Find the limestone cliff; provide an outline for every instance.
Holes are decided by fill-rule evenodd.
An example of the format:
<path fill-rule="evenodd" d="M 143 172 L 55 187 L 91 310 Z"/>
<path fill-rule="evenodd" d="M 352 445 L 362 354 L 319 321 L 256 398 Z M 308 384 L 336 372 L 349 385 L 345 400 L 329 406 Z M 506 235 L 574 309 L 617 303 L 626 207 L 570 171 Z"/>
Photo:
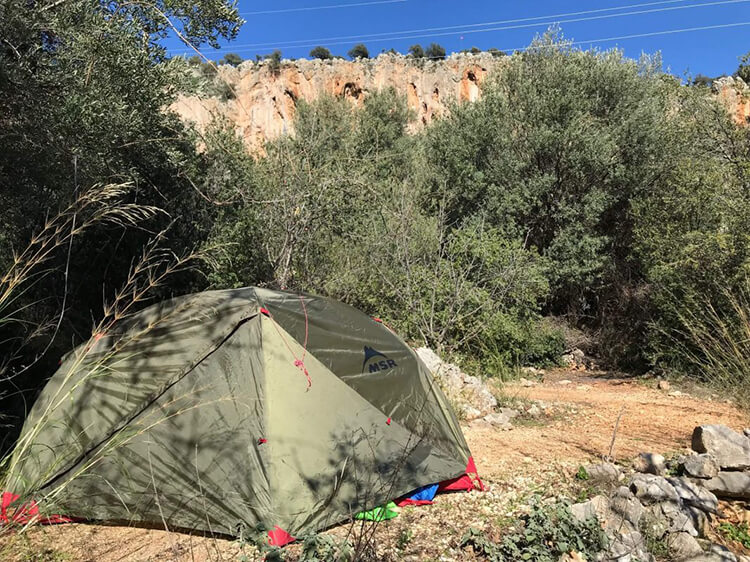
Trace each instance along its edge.
<path fill-rule="evenodd" d="M 297 100 L 310 101 L 325 93 L 346 98 L 356 105 L 360 105 L 369 93 L 390 87 L 406 94 L 408 103 L 416 118 L 411 125 L 412 131 L 417 130 L 445 111 L 452 101 L 474 101 L 480 96 L 480 85 L 490 73 L 504 66 L 504 57 L 497 58 L 488 53 L 475 54 L 454 54 L 444 61 L 415 61 L 405 56 L 385 54 L 374 59 L 353 61 L 335 60 L 326 61 L 316 60 L 283 61 L 277 69 L 268 62 L 256 63 L 247 60 L 238 67 L 222 66 L 219 70 L 222 78 L 231 85 L 236 98 L 223 101 L 215 97 L 182 96 L 173 107 L 184 119 L 195 122 L 199 128 L 207 124 L 215 116 L 222 116 L 235 125 L 246 141 L 251 152 L 260 149 L 264 142 L 291 131 Z M 717 79 L 713 87 L 714 92 L 739 123 L 750 123 L 750 88 L 740 78 Z"/>
<path fill-rule="evenodd" d="M 737 122 L 743 124 L 750 124 L 750 87 L 739 77 L 726 77 L 715 80 L 712 87 L 714 92 Z"/>
<path fill-rule="evenodd" d="M 219 70 L 222 76 L 233 88 L 236 98 L 222 101 L 214 97 L 182 96 L 173 107 L 183 118 L 195 122 L 199 127 L 206 124 L 216 115 L 223 116 L 236 126 L 252 150 L 260 148 L 265 140 L 275 138 L 291 129 L 297 100 L 313 100 L 322 94 L 345 97 L 358 106 L 369 93 L 390 87 L 406 94 L 408 104 L 416 117 L 411 126 L 415 131 L 445 111 L 451 101 L 475 101 L 479 96 L 479 86 L 489 73 L 503 64 L 503 58 L 497 58 L 488 53 L 476 54 L 456 54 L 443 61 L 416 61 L 400 55 L 381 55 L 375 59 L 353 61 L 335 60 L 327 61 L 315 60 L 283 61 L 279 69 L 275 69 L 267 62 L 258 64 L 247 61 L 238 67 L 222 66 Z"/>

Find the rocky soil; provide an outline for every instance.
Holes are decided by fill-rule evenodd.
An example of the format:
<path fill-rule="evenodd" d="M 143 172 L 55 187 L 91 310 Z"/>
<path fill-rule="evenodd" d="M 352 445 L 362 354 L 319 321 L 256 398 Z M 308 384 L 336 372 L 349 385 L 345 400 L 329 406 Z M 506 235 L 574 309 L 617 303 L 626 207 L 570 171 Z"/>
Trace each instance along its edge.
<path fill-rule="evenodd" d="M 743 555 L 742 547 L 728 540 L 717 528 L 723 522 L 742 522 L 748 511 L 740 500 L 725 501 L 718 487 L 737 484 L 732 479 L 744 477 L 745 441 L 736 438 L 750 424 L 744 415 L 727 402 L 708 395 L 698 398 L 695 390 L 658 389 L 658 381 L 630 378 L 619 374 L 597 371 L 575 362 L 569 368 L 551 372 L 527 371 L 525 379 L 502 388 L 486 387 L 497 402 L 491 413 L 501 413 L 500 407 L 519 411 L 506 428 L 483 422 L 481 417 L 463 422 L 464 431 L 488 491 L 438 496 L 432 506 L 404 508 L 399 517 L 376 527 L 375 536 L 380 560 L 471 560 L 475 556 L 460 547 L 460 539 L 470 526 L 497 537 L 515 521 L 535 495 L 550 501 L 565 497 L 580 504 L 575 510 L 602 512 L 602 523 L 610 530 L 641 533 L 641 520 L 635 525 L 636 513 L 658 515 L 670 523 L 661 538 L 673 533 L 672 548 L 716 545 L 714 555 L 724 545 Z M 22 537 L 0 538 L 0 561 L 195 561 L 238 560 L 243 550 L 237 542 L 156 530 L 81 524 L 37 527 Z M 682 515 L 685 507 L 702 512 L 708 525 L 696 537 Z M 718 456 L 714 444 L 724 430 L 706 430 L 709 425 L 723 425 L 738 431 Z M 602 478 L 594 467 L 610 454 L 614 426 L 620 417 L 612 455 L 616 468 L 604 468 Z M 340 539 L 353 529 L 345 525 L 326 533 Z M 709 494 L 716 496 L 722 518 L 710 511 L 714 501 Z M 627 554 L 640 543 L 623 539 Z M 737 467 L 722 466 L 730 452 Z M 587 480 L 580 480 L 580 466 L 587 466 Z M 708 511 L 692 504 L 693 493 Z M 693 444 L 694 428 L 704 427 Z M 244 548 L 244 554 L 253 560 L 253 549 Z M 292 546 L 289 553 L 299 552 L 299 546 Z M 662 473 L 660 454 L 667 472 Z M 697 533 L 696 521 L 690 521 Z"/>

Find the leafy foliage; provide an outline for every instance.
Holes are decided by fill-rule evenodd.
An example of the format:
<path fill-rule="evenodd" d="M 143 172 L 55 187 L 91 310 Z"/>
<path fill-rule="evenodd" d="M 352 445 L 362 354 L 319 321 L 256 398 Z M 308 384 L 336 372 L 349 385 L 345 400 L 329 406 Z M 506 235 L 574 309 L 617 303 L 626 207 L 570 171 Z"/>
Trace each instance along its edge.
<path fill-rule="evenodd" d="M 101 317 L 105 301 L 111 299 L 113 288 L 123 285 L 146 240 L 169 225 L 175 217 L 191 217 L 172 226 L 165 248 L 179 254 L 202 241 L 210 213 L 192 186 L 207 163 L 196 149 L 196 138 L 168 108 L 184 82 L 187 64 L 183 59 L 167 59 L 160 41 L 175 25 L 195 46 L 235 37 L 241 21 L 235 8 L 219 0 L 155 2 L 94 2 L 75 0 L 33 4 L 6 2 L 0 6 L 0 96 L 4 100 L 0 112 L 0 204 L 0 270 L 8 271 L 14 262 L 14 250 L 26 247 L 33 233 L 43 230 L 46 218 L 69 207 L 79 195 L 99 185 L 129 185 L 124 201 L 163 209 L 137 225 L 100 224 L 75 237 L 66 251 L 56 251 L 47 263 L 50 273 L 16 297 L 26 326 L 55 327 L 18 354 L 13 346 L 4 346 L 2 362 L 10 358 L 9 371 L 33 360 L 36 368 L 25 375 L 22 388 L 31 395 L 56 364 L 61 353 L 87 336 L 92 323 Z M 157 297 L 192 290 L 201 286 L 195 275 L 186 273 L 174 279 L 175 285 L 163 288 Z M 22 420 L 24 401 L 17 398 L 0 409 Z M 24 333 L 0 334 L 1 341 L 17 341 Z"/>
<path fill-rule="evenodd" d="M 243 61 L 242 57 L 234 53 L 227 53 L 219 62 L 218 64 L 223 65 L 239 66 Z"/>
<path fill-rule="evenodd" d="M 506 562 L 522 560 L 533 562 L 557 562 L 561 556 L 574 551 L 584 555 L 585 559 L 594 559 L 594 555 L 606 549 L 608 544 L 606 534 L 595 517 L 581 523 L 574 518 L 567 504 L 559 503 L 548 505 L 535 501 L 530 506 L 529 512 L 522 516 L 518 525 L 498 543 L 489 540 L 481 531 L 470 529 L 461 540 L 461 547 L 470 547 L 475 553 L 493 562 Z"/>
<path fill-rule="evenodd" d="M 418 44 L 416 44 L 409 47 L 408 52 L 411 57 L 420 59 L 425 57 L 425 52 L 422 46 Z"/>
<path fill-rule="evenodd" d="M 748 53 L 742 56 L 740 60 L 740 64 L 738 68 L 737 75 L 741 78 L 748 84 L 750 84 L 750 51 Z"/>
<path fill-rule="evenodd" d="M 746 548 L 750 548 L 750 532 L 748 529 L 748 523 L 743 523 L 735 524 L 728 522 L 720 523 L 718 528 L 720 533 L 729 540 L 735 542 L 739 543 Z"/>
<path fill-rule="evenodd" d="M 333 59 L 333 55 L 331 54 L 330 50 L 322 46 L 316 46 L 309 52 L 309 56 L 314 59 L 327 60 Z"/>
<path fill-rule="evenodd" d="M 359 43 L 349 50 L 347 54 L 351 59 L 355 59 L 360 58 L 365 59 L 369 58 L 369 52 L 365 44 Z"/>
<path fill-rule="evenodd" d="M 444 47 L 436 43 L 431 43 L 425 50 L 425 56 L 432 60 L 443 60 L 446 56 L 446 52 Z"/>

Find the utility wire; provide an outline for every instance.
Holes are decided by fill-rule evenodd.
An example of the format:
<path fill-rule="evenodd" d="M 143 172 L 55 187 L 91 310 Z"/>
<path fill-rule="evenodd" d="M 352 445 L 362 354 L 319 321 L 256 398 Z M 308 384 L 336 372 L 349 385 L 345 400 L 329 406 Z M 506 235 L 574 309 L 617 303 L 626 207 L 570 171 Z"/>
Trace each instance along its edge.
<path fill-rule="evenodd" d="M 750 21 L 745 22 L 736 22 L 732 23 L 667 30 L 624 35 L 593 39 L 573 41 L 565 41 L 547 45 L 553 47 L 568 46 L 599 43 L 611 41 L 632 39 L 690 32 L 707 30 L 722 29 L 746 26 L 750 26 Z M 533 46 L 527 46 L 518 48 L 509 48 L 497 49 L 505 53 L 522 52 L 537 48 Z M 429 56 L 417 57 L 409 56 L 410 60 L 440 60 L 444 57 L 427 57 Z"/>
<path fill-rule="evenodd" d="M 475 29 L 467 29 L 460 27 L 461 31 L 455 31 L 415 35 L 404 35 L 373 39 L 368 42 L 381 42 L 405 39 L 412 39 L 453 35 L 457 33 L 466 34 L 527 28 L 538 26 L 589 21 L 670 11 L 742 3 L 746 3 L 750 0 L 718 0 L 716 1 L 678 6 L 674 6 L 610 14 L 560 20 L 550 20 L 532 23 Z M 288 41 L 270 44 L 264 44 L 265 48 L 301 48 L 318 46 L 321 42 L 314 42 L 303 44 L 288 44 Z M 232 48 L 232 52 L 240 52 L 250 50 L 257 50 L 258 45 L 242 45 Z M 338 41 L 336 42 L 325 42 L 326 46 L 345 45 L 352 41 Z"/>
<path fill-rule="evenodd" d="M 661 0 L 657 1 L 625 5 L 598 9 L 521 18 L 451 26 L 423 28 L 399 31 L 367 34 L 293 40 L 282 42 L 290 46 L 295 43 L 318 42 L 323 42 L 340 40 L 363 39 L 393 35 L 439 31 L 496 25 L 528 22 L 543 19 L 568 17 L 623 10 L 669 4 L 683 3 L 689 0 Z M 268 42 L 264 43 L 240 44 L 235 47 L 264 47 L 277 45 L 279 43 Z"/>
<path fill-rule="evenodd" d="M 666 30 L 661 31 L 632 34 L 595 39 L 565 42 L 551 45 L 551 46 L 576 45 L 606 42 L 611 41 L 648 37 L 689 32 L 708 30 L 729 28 L 745 26 L 750 26 L 750 21 L 738 22 L 723 24 Z M 503 49 L 507 52 L 520 51 L 524 51 L 535 48 L 527 46 L 519 49 Z"/>
<path fill-rule="evenodd" d="M 281 9 L 247 12 L 243 12 L 238 15 L 245 16 L 271 14 L 297 12 L 332 9 L 348 8 L 352 7 L 399 3 L 407 2 L 409 0 L 378 0 L 376 1 L 358 2 L 354 3 L 318 6 Z"/>

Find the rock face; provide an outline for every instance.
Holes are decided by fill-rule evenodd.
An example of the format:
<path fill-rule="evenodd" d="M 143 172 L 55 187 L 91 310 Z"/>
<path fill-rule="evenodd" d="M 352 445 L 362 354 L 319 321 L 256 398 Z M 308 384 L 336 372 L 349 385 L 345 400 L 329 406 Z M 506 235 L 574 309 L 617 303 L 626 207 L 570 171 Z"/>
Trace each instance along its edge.
<path fill-rule="evenodd" d="M 182 96 L 172 108 L 185 119 L 194 122 L 200 127 L 209 123 L 214 116 L 224 116 L 241 133 L 251 151 L 258 151 L 266 141 L 290 132 L 298 100 L 311 101 L 325 94 L 346 98 L 356 106 L 361 105 L 366 97 L 374 92 L 392 87 L 407 98 L 407 102 L 415 117 L 411 124 L 412 131 L 417 130 L 445 111 L 449 104 L 456 101 L 475 101 L 480 96 L 480 85 L 490 72 L 503 65 L 503 57 L 494 57 L 488 53 L 474 54 L 453 54 L 444 61 L 417 61 L 401 55 L 382 54 L 376 58 L 353 61 L 335 60 L 326 61 L 314 60 L 282 61 L 280 69 L 275 70 L 267 63 L 244 62 L 239 67 L 219 66 L 220 77 L 230 83 L 237 97 L 223 102 L 216 98 L 201 98 L 197 96 Z"/>
<path fill-rule="evenodd" d="M 692 437 L 692 449 L 699 453 L 707 453 L 713 456 L 722 469 L 743 469 L 750 468 L 750 439 L 723 425 L 703 425 L 695 428 Z"/>
<path fill-rule="evenodd" d="M 712 89 L 722 103 L 727 109 L 733 117 L 735 121 L 741 124 L 750 124 L 750 85 L 746 84 L 740 77 L 723 77 L 713 82 Z"/>
<path fill-rule="evenodd" d="M 402 55 L 382 54 L 376 58 L 353 61 L 335 60 L 326 61 L 314 60 L 282 61 L 280 68 L 275 71 L 268 62 L 256 63 L 247 60 L 238 67 L 219 66 L 220 76 L 231 85 L 237 98 L 223 101 L 215 97 L 181 96 L 172 107 L 185 120 L 196 123 L 200 129 L 217 116 L 225 118 L 244 138 L 251 152 L 260 152 L 264 142 L 290 132 L 298 100 L 312 101 L 324 94 L 346 98 L 359 107 L 372 92 L 391 87 L 406 97 L 409 107 L 414 113 L 411 130 L 415 131 L 445 112 L 450 103 L 456 101 L 474 101 L 480 97 L 480 86 L 487 76 L 506 64 L 504 57 L 497 58 L 488 53 L 473 54 L 453 54 L 444 61 L 415 61 Z M 750 123 L 750 88 L 739 78 L 725 77 L 714 81 L 712 90 L 738 123 Z M 573 357 L 571 352 L 571 361 L 578 364 L 581 357 Z"/>

